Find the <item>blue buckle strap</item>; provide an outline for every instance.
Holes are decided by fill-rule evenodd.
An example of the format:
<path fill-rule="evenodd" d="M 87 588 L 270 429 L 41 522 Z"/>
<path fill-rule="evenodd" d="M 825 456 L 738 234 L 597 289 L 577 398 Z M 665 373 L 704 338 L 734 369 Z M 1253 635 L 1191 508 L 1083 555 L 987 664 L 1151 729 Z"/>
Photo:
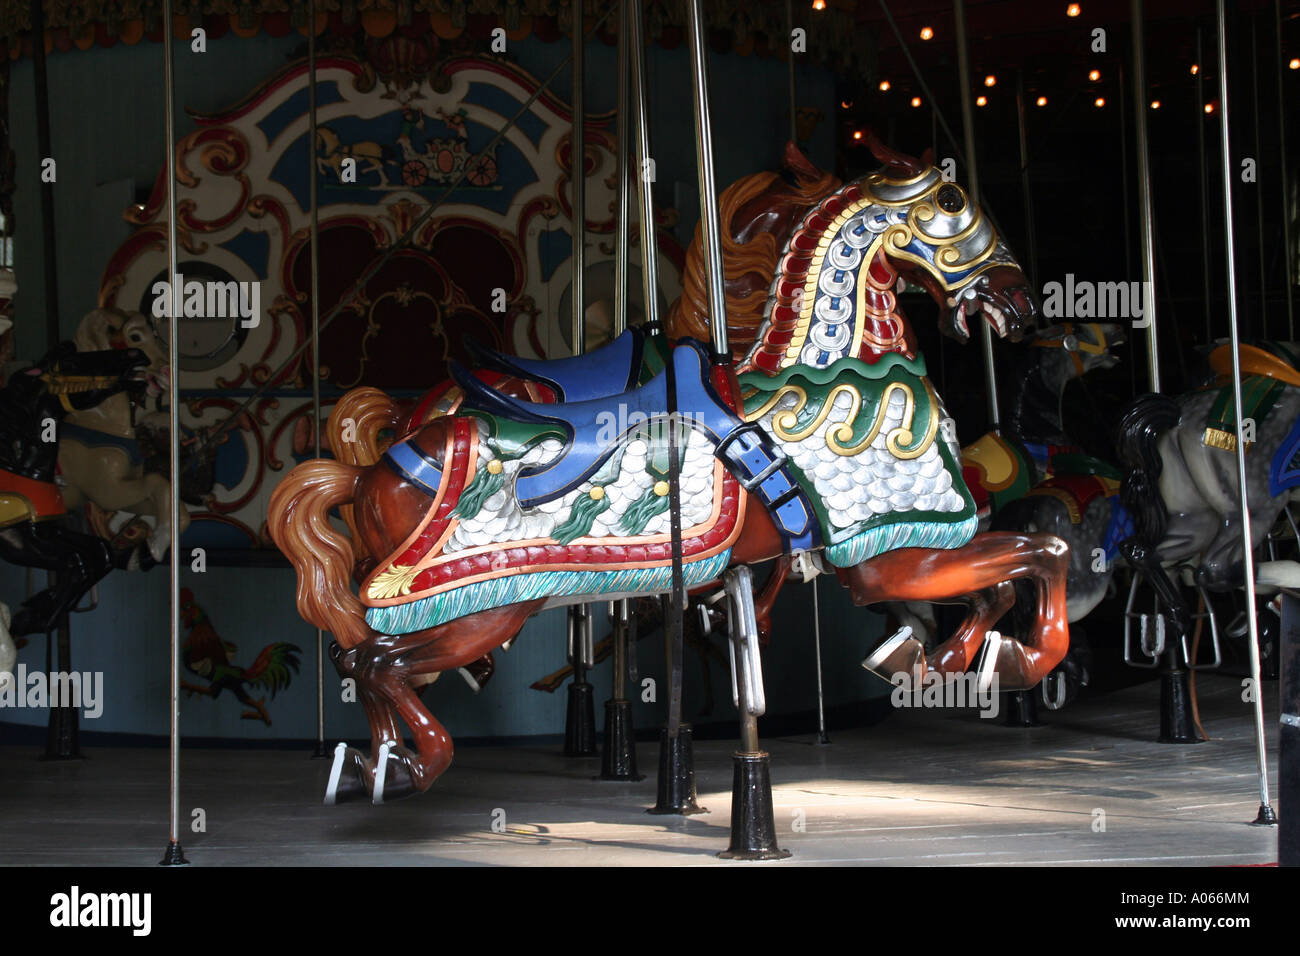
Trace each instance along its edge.
<path fill-rule="evenodd" d="M 718 443 L 715 454 L 728 465 L 746 490 L 759 498 L 772 516 L 791 550 L 809 550 L 820 546 L 820 533 L 815 514 L 805 493 L 787 471 L 788 458 L 781 450 L 772 444 L 757 424 L 752 422 L 740 425 Z"/>

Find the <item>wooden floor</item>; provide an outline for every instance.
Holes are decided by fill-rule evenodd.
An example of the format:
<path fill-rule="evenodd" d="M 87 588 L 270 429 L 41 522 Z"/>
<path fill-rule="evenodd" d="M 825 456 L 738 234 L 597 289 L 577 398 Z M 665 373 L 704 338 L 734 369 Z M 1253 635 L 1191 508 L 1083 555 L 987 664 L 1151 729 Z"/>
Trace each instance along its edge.
<path fill-rule="evenodd" d="M 1201 676 L 1200 704 L 1210 742 L 1181 746 L 1155 744 L 1157 684 L 1139 685 L 1045 716 L 1046 726 L 1014 730 L 970 714 L 901 710 L 871 729 L 837 731 L 830 746 L 818 747 L 808 738 L 770 739 L 776 817 L 782 846 L 794 852 L 789 862 L 768 864 L 993 865 L 1019 864 L 1118 865 L 1259 864 L 1277 860 L 1277 830 L 1249 826 L 1258 806 L 1251 714 L 1236 679 Z M 687 818 L 646 815 L 655 790 L 656 745 L 642 744 L 637 756 L 647 780 L 623 784 L 596 782 L 597 760 L 563 758 L 553 746 L 464 748 L 431 792 L 390 806 L 321 806 L 329 763 L 294 752 L 198 750 L 184 752 L 182 805 L 187 822 L 202 809 L 207 832 L 184 834 L 183 846 L 194 865 L 740 865 L 715 858 L 728 844 L 732 746 L 724 741 L 696 742 L 696 765 L 700 802 L 712 812 Z M 155 865 L 167 838 L 167 752 L 162 749 L 90 749 L 82 762 L 42 763 L 30 748 L 0 747 L 0 864 Z M 1271 709 L 1265 726 L 1275 738 L 1276 710 Z M 1276 779 L 1275 739 L 1269 743 L 1272 778 Z M 492 831 L 503 815 L 505 832 Z"/>

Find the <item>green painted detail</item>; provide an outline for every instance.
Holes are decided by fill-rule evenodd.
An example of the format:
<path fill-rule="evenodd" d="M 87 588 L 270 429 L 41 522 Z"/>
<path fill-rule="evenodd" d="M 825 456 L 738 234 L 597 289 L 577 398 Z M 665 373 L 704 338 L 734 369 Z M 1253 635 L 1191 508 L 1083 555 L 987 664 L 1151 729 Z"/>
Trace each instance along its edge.
<path fill-rule="evenodd" d="M 670 438 L 668 428 L 668 418 L 658 418 L 644 426 L 638 434 L 646 441 L 648 449 L 647 462 L 647 471 L 657 480 L 667 480 L 669 473 L 670 457 Z M 691 428 L 683 419 L 677 419 L 676 424 L 676 442 L 679 470 L 684 461 Z"/>
<path fill-rule="evenodd" d="M 504 483 L 504 471 L 493 475 L 484 464 L 480 463 L 474 477 L 468 486 L 462 492 L 452 515 L 458 518 L 471 518 L 479 513 L 485 502 L 494 494 L 501 489 Z"/>
<path fill-rule="evenodd" d="M 555 528 L 550 535 L 552 539 L 563 545 L 588 534 L 596 518 L 610 507 L 610 497 L 606 494 L 597 500 L 587 495 L 580 496 L 575 502 L 566 521 Z"/>
<path fill-rule="evenodd" d="M 1124 473 L 1116 466 L 1084 453 L 1058 453 L 1051 458 L 1051 469 L 1054 474 L 1075 475 L 1091 475 L 1122 482 Z"/>
<path fill-rule="evenodd" d="M 629 535 L 639 535 L 651 519 L 655 516 L 669 510 L 670 495 L 656 495 L 652 487 L 645 492 L 643 496 L 629 506 L 620 520 L 620 527 Z"/>
<path fill-rule="evenodd" d="M 488 441 L 495 455 L 502 460 L 509 460 L 520 457 L 533 446 L 547 437 L 554 437 L 563 442 L 569 440 L 567 430 L 562 424 L 554 422 L 544 423 L 523 422 L 499 418 L 489 412 L 467 407 L 463 413 L 475 417 L 487 424 L 489 435 Z"/>
<path fill-rule="evenodd" d="M 875 419 L 884 390 L 893 382 L 905 383 L 911 388 L 916 404 L 913 418 L 916 442 L 923 438 L 932 410 L 932 401 L 924 379 L 927 368 L 921 355 L 912 360 L 892 352 L 873 365 L 846 356 L 823 369 L 796 365 L 770 377 L 756 371 L 739 376 L 747 415 L 766 402 L 771 395 L 788 384 L 803 388 L 808 397 L 807 407 L 800 417 L 803 422 L 811 421 L 836 385 L 852 385 L 862 397 L 862 405 L 852 425 L 852 436 L 840 444 L 851 446 L 866 435 Z M 834 526 L 813 481 L 792 460 L 785 467 L 807 494 L 819 523 L 828 554 L 863 554 L 876 548 L 912 546 L 957 547 L 969 540 L 966 530 L 977 514 L 977 507 L 961 474 L 961 468 L 941 434 L 936 434 L 933 443 L 964 505 L 959 511 L 947 512 L 913 510 L 888 512 L 845 527 Z M 933 544 L 888 544 L 892 541 L 933 541 Z"/>
<path fill-rule="evenodd" d="M 569 597 L 604 594 L 659 594 L 672 588 L 672 567 L 667 564 L 658 567 L 600 571 L 542 571 L 499 576 L 403 604 L 369 609 L 366 614 L 367 624 L 379 633 L 397 635 L 423 630 L 483 610 L 542 598 Z M 712 557 L 684 562 L 682 579 L 688 588 L 715 581 L 728 565 L 731 553 L 730 548 Z"/>
<path fill-rule="evenodd" d="M 1248 375 L 1242 380 L 1242 418 L 1255 420 L 1257 433 L 1287 386 L 1282 382 L 1266 376 Z M 1218 389 L 1207 418 L 1207 427 L 1236 435 L 1236 430 L 1233 393 L 1231 386 L 1223 386 Z"/>
<path fill-rule="evenodd" d="M 818 417 L 836 387 L 846 385 L 855 388 L 862 398 L 862 406 L 852 424 L 852 434 L 847 438 L 835 436 L 841 445 L 850 446 L 864 438 L 873 424 L 885 389 L 893 383 L 908 384 L 914 395 L 914 445 L 903 445 L 906 451 L 918 447 L 925 434 L 925 425 L 936 411 L 924 382 L 925 369 L 923 359 L 911 360 L 892 352 L 874 366 L 851 358 L 843 358 L 824 369 L 794 366 L 773 377 L 749 372 L 739 378 L 743 391 L 750 390 L 744 401 L 747 414 L 764 404 L 771 396 L 786 386 L 797 386 L 804 390 L 808 398 L 797 419 L 793 430 L 803 429 Z"/>
<path fill-rule="evenodd" d="M 904 548 L 931 548 L 954 549 L 968 544 L 978 530 L 978 516 L 972 515 L 957 522 L 922 521 L 894 522 L 873 527 L 841 543 L 826 547 L 824 553 L 827 560 L 836 567 L 850 567 L 888 551 Z"/>
<path fill-rule="evenodd" d="M 665 369 L 669 350 L 666 336 L 662 334 L 646 336 L 644 342 L 641 371 L 638 383 L 644 385 Z"/>

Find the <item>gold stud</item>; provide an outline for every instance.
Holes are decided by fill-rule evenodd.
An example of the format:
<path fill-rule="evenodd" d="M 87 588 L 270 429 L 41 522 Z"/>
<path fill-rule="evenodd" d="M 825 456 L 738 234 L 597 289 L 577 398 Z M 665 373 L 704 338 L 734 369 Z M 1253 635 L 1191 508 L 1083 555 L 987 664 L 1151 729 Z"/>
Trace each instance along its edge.
<path fill-rule="evenodd" d="M 590 499 L 594 501 L 601 501 L 605 496 L 605 488 L 598 486 L 596 486 L 590 489 L 589 494 Z"/>
<path fill-rule="evenodd" d="M 669 492 L 669 485 L 667 481 L 659 480 L 661 481 L 656 482 L 653 489 L 655 495 L 661 497 L 666 496 Z"/>
<path fill-rule="evenodd" d="M 488 462 L 487 466 L 487 470 L 489 473 L 494 475 L 499 474 L 503 471 L 503 464 L 498 460 L 495 459 Z"/>

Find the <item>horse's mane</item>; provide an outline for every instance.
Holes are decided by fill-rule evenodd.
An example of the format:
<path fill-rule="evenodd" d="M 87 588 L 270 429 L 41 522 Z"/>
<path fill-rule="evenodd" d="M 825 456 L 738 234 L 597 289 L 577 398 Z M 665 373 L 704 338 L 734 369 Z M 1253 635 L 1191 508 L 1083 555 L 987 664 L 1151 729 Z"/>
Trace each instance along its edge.
<path fill-rule="evenodd" d="M 725 189 L 719 198 L 726 306 L 730 344 L 734 360 L 739 361 L 751 349 L 761 324 L 780 252 L 807 210 L 838 189 L 842 183 L 832 173 L 816 168 L 792 142 L 787 144 L 781 172 L 766 171 L 743 177 Z M 682 294 L 669 311 L 666 328 L 671 339 L 687 336 L 710 340 L 708 298 L 701 233 L 698 225 L 685 261 Z"/>

